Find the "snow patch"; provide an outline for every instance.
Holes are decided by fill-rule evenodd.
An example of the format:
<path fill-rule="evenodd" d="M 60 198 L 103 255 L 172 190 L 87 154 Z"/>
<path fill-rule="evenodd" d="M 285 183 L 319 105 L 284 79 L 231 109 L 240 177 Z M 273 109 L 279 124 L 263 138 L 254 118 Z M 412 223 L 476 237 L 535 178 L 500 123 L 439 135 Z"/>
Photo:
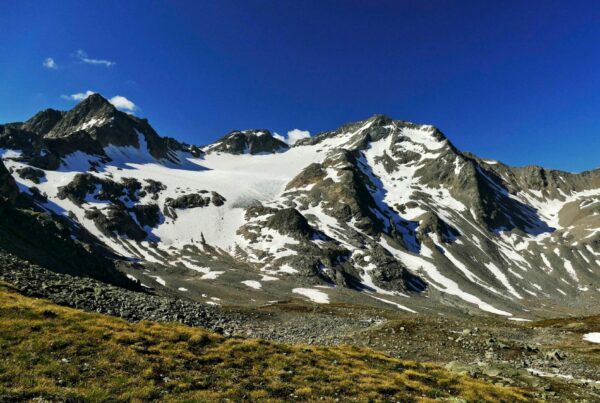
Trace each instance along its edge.
<path fill-rule="evenodd" d="M 164 279 L 163 279 L 159 276 L 148 276 L 154 278 L 156 282 L 162 285 L 162 286 L 166 286 L 166 283 Z"/>
<path fill-rule="evenodd" d="M 262 288 L 262 286 L 260 282 L 253 280 L 243 280 L 245 281 L 241 281 L 241 283 L 249 287 L 257 290 Z"/>
<path fill-rule="evenodd" d="M 302 295 L 308 298 L 312 301 L 316 303 L 325 304 L 329 303 L 329 295 L 324 292 L 315 289 L 305 288 L 294 288 L 291 292 Z"/>
<path fill-rule="evenodd" d="M 592 333 L 588 333 L 584 335 L 583 336 L 583 340 L 593 343 L 599 343 L 600 345 L 600 332 L 594 332 Z"/>
<path fill-rule="evenodd" d="M 413 313 L 417 313 L 417 312 L 409 308 L 398 303 L 381 298 L 373 296 L 370 296 L 373 298 L 382 302 L 393 305 L 403 310 Z"/>

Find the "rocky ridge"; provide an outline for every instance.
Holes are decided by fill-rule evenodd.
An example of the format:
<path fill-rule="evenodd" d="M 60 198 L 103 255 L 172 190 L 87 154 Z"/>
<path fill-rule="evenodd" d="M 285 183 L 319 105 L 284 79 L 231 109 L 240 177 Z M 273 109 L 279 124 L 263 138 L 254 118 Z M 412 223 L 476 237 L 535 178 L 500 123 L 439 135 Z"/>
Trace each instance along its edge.
<path fill-rule="evenodd" d="M 282 152 L 290 148 L 287 144 L 273 136 L 271 132 L 265 129 L 257 129 L 255 130 L 233 131 L 223 137 L 214 143 L 204 148 L 204 152 L 220 152 L 237 155 L 244 154 L 249 154 L 253 155 L 267 153 Z"/>
<path fill-rule="evenodd" d="M 196 155 L 200 153 L 199 148 L 178 142 L 173 139 L 159 136 L 145 119 L 141 119 L 118 110 L 99 94 L 92 94 L 74 108 L 67 112 L 50 109 L 40 112 L 26 122 L 0 125 L 0 147 L 7 149 L 18 149 L 21 153 L 21 158 L 37 168 L 57 169 L 64 157 L 76 152 L 81 152 L 98 157 L 106 161 L 110 161 L 104 149 L 109 146 L 141 148 L 146 146 L 150 154 L 157 159 L 179 163 L 176 151 L 186 151 Z"/>
<path fill-rule="evenodd" d="M 0 126 L 0 145 L 4 151 L 3 158 L 23 194 L 32 198 L 37 208 L 59 216 L 68 216 L 74 226 L 83 227 L 115 254 L 165 273 L 203 272 L 208 282 L 197 287 L 226 287 L 213 267 L 217 261 L 231 261 L 260 299 L 301 293 L 323 300 L 345 302 L 345 290 L 353 290 L 360 303 L 384 304 L 416 313 L 430 305 L 423 297 L 434 298 L 442 309 L 460 309 L 520 320 L 533 318 L 570 296 L 564 308 L 580 312 L 600 297 L 600 288 L 596 287 L 600 265 L 600 170 L 574 174 L 534 167 L 512 167 L 458 150 L 439 129 L 379 115 L 304 139 L 289 147 L 265 130 L 233 131 L 213 144 L 200 149 L 160 137 L 145 120 L 119 112 L 99 95 L 93 95 L 68 112 L 43 111 L 26 122 Z"/>

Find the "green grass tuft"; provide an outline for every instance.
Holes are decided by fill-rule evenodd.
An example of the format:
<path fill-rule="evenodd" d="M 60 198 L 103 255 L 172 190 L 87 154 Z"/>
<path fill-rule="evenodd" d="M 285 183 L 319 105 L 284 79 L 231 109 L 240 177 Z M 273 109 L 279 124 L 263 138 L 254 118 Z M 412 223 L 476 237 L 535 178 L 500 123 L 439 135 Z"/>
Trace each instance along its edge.
<path fill-rule="evenodd" d="M 39 398 L 50 400 L 131 401 L 165 400 L 170 401 L 260 400 L 277 401 L 283 400 L 396 401 L 404 402 L 459 398 L 468 401 L 513 402 L 534 400 L 526 391 L 492 385 L 450 372 L 437 366 L 395 359 L 369 349 L 348 346 L 324 347 L 289 345 L 254 339 L 228 339 L 201 329 L 175 324 L 144 322 L 134 324 L 109 316 L 87 313 L 19 295 L 7 286 L 0 285 L 0 400 L 24 400 Z"/>

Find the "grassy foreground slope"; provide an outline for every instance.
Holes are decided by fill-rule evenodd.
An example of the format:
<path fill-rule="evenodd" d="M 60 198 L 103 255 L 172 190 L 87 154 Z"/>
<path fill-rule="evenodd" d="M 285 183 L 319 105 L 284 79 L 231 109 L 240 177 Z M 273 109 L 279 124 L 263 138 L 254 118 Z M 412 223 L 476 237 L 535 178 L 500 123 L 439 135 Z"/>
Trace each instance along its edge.
<path fill-rule="evenodd" d="M 300 345 L 288 345 L 259 340 L 225 338 L 201 329 L 172 324 L 144 322 L 133 324 L 108 316 L 88 313 L 55 305 L 43 300 L 28 298 L 18 294 L 8 286 L 0 284 L 0 401 L 28 400 L 40 397 L 49 400 L 129 401 L 166 400 L 174 401 L 187 400 L 200 401 L 231 400 L 316 400 L 323 397 L 325 401 L 335 400 L 424 401 L 457 397 L 470 401 L 514 402 L 531 400 L 525 391 L 499 387 L 452 373 L 435 366 L 390 358 L 369 349 L 350 347 L 319 347 Z"/>

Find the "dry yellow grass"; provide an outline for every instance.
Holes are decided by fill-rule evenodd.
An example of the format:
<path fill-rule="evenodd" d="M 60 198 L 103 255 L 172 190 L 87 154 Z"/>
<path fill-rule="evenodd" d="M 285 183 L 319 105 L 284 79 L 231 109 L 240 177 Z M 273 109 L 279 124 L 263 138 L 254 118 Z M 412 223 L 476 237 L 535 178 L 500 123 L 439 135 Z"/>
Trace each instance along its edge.
<path fill-rule="evenodd" d="M 514 402 L 532 400 L 526 392 L 516 389 L 500 387 L 451 373 L 439 367 L 391 358 L 368 349 L 347 346 L 335 347 L 319 347 L 300 345 L 288 345 L 254 339 L 228 339 L 201 329 L 181 325 L 145 322 L 132 324 L 116 318 L 57 306 L 46 301 L 21 296 L 6 286 L 0 285 L 0 400 L 26 400 L 38 397 L 52 400 L 123 401 L 143 401 L 154 400 L 179 401 L 264 400 L 268 401 L 299 400 L 414 401 L 443 400 L 457 398 L 467 401 Z"/>

